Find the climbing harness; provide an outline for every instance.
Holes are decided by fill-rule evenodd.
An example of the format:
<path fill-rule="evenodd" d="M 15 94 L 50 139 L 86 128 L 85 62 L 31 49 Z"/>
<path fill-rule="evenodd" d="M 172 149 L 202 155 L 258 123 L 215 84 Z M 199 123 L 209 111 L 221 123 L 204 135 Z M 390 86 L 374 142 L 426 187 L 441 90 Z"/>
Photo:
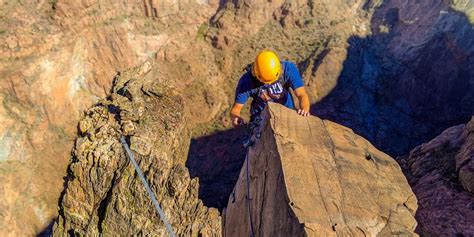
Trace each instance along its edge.
<path fill-rule="evenodd" d="M 163 222 L 164 223 L 170 237 L 175 237 L 175 235 L 171 226 L 167 220 L 165 215 L 163 211 L 160 207 L 155 195 L 151 189 L 147 181 L 137 163 L 124 137 L 122 135 L 120 139 L 120 140 L 122 144 L 126 151 L 127 155 L 132 163 L 136 171 L 145 187 L 148 194 L 160 217 Z"/>
<path fill-rule="evenodd" d="M 251 231 L 250 235 L 251 237 L 255 237 L 254 227 L 251 212 L 252 214 L 251 203 L 250 184 L 250 176 L 249 172 L 250 172 L 249 154 L 250 148 L 255 142 L 256 141 L 252 139 L 253 132 L 254 134 L 255 129 L 259 128 L 261 120 L 262 120 L 260 116 L 257 116 L 249 125 L 249 134 L 248 138 L 243 141 L 243 145 L 246 150 L 246 159 L 245 157 L 246 163 L 246 182 L 247 190 L 246 198 L 248 210 L 250 226 L 250 231 Z M 260 138 L 260 132 L 259 130 L 255 136 L 256 138 Z"/>
<path fill-rule="evenodd" d="M 288 92 L 284 92 L 289 90 L 289 79 L 282 73 L 276 81 L 270 84 L 263 84 L 260 82 L 253 75 L 252 82 L 252 88 L 248 92 L 249 96 L 254 99 L 254 101 L 262 96 L 262 94 L 266 93 L 270 99 L 269 101 L 280 103 L 286 98 L 283 94 Z M 251 118 L 258 115 L 262 112 L 263 108 L 259 106 L 254 107 L 252 102 L 250 110 Z M 251 73 L 252 64 L 248 64 L 245 70 L 243 71 L 247 73 Z M 287 95 L 293 100 L 291 92 Z"/>

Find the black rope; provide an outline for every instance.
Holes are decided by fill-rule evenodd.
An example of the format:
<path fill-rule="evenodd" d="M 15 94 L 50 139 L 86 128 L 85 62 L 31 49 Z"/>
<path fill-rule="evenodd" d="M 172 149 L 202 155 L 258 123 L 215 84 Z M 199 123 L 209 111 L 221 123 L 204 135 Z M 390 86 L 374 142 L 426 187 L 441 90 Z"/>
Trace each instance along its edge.
<path fill-rule="evenodd" d="M 254 144 L 254 140 L 252 140 L 252 137 L 254 130 L 260 126 L 261 119 L 260 116 L 256 116 L 254 120 L 249 124 L 249 134 L 247 139 L 243 142 L 243 146 L 247 149 L 246 156 L 246 180 L 247 190 L 246 199 L 247 203 L 248 211 L 250 226 L 250 235 L 251 237 L 255 237 L 254 227 L 253 222 L 252 215 L 251 200 L 253 200 L 249 197 L 251 196 L 250 191 L 250 161 L 249 163 L 250 156 L 249 158 L 250 147 Z M 258 134 L 255 136 L 260 139 L 260 136 L 257 136 Z"/>
<path fill-rule="evenodd" d="M 246 179 L 247 187 L 247 194 L 246 198 L 247 202 L 248 210 L 250 225 L 251 235 L 249 236 L 253 237 L 255 236 L 253 222 L 252 218 L 251 205 L 250 190 L 250 186 L 249 163 L 249 158 L 248 153 L 249 149 L 247 150 L 246 161 L 246 167 L 247 181 Z"/>

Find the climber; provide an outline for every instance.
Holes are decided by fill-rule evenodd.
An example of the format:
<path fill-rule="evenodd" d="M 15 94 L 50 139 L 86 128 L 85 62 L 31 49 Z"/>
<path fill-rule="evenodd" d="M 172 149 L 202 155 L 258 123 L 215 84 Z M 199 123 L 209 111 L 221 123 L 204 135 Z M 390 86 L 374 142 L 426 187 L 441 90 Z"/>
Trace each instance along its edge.
<path fill-rule="evenodd" d="M 263 50 L 257 56 L 254 62 L 250 64 L 245 68 L 244 72 L 239 81 L 236 90 L 235 101 L 230 113 L 232 125 L 235 127 L 244 124 L 244 120 L 241 116 L 241 111 L 248 98 L 252 97 L 252 101 L 250 111 L 251 116 L 250 121 L 253 121 L 264 109 L 268 101 L 270 101 L 282 104 L 291 109 L 295 109 L 293 99 L 289 89 L 291 88 L 298 99 L 299 103 L 299 109 L 295 111 L 300 115 L 305 116 L 309 116 L 309 109 L 310 105 L 309 98 L 305 90 L 304 85 L 297 67 L 292 62 L 286 61 L 281 62 L 274 52 L 267 50 Z"/>

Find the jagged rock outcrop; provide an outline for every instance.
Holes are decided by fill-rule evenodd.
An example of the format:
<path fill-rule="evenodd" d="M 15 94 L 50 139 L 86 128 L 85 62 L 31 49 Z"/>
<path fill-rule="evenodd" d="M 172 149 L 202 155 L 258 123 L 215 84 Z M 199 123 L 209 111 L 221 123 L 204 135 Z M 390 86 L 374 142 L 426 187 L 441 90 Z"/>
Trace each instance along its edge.
<path fill-rule="evenodd" d="M 0 102 L 0 184 L 0 236 L 15 236 L 34 235 L 44 230 L 57 216 L 57 202 L 63 187 L 63 180 L 76 133 L 76 125 L 84 111 L 106 96 L 112 87 L 112 80 L 115 74 L 150 59 L 159 60 L 163 73 L 170 71 L 173 78 L 184 78 L 179 74 L 186 75 L 187 85 L 199 84 L 206 87 L 206 82 L 195 78 L 213 79 L 221 76 L 215 72 L 209 77 L 208 70 L 196 69 L 196 58 L 206 57 L 206 61 L 213 61 L 206 49 L 204 41 L 197 37 L 199 27 L 207 22 L 218 6 L 218 1 L 178 1 L 169 0 L 139 1 L 91 0 L 78 1 L 64 0 L 21 1 L 0 1 Z M 199 106 L 205 119 L 221 110 L 220 106 Z M 200 91 L 195 93 L 194 101 L 205 101 Z M 207 93 L 209 100 L 214 99 L 217 92 Z M 199 48 L 199 54 L 195 54 L 193 47 Z M 175 68 L 187 67 L 181 72 Z"/>
<path fill-rule="evenodd" d="M 414 216 L 417 208 L 417 200 L 395 160 L 373 147 L 369 142 L 357 135 L 350 129 L 326 120 L 322 120 L 316 117 L 301 117 L 291 110 L 277 104 L 270 104 L 264 112 L 261 128 L 254 135 L 256 142 L 251 148 L 248 155 L 250 163 L 250 196 L 251 210 L 250 214 L 256 236 L 350 236 L 390 236 L 394 235 L 413 236 L 416 225 Z M 247 236 L 250 232 L 249 217 L 246 200 L 247 178 L 245 163 L 223 215 L 223 228 L 224 236 Z"/>
<path fill-rule="evenodd" d="M 446 130 L 441 134 L 432 140 L 413 149 L 409 155 L 400 158 L 400 162 L 415 193 L 419 201 L 419 208 L 416 214 L 416 218 L 419 224 L 417 230 L 420 235 L 427 236 L 474 236 L 474 191 L 473 187 L 474 183 L 474 116 L 469 123 L 452 127 Z"/>
<path fill-rule="evenodd" d="M 54 236 L 76 235 L 85 236 L 97 236 L 101 234 L 106 236 L 141 235 L 161 236 L 166 234 L 164 225 L 159 218 L 139 178 L 130 163 L 119 140 L 119 136 L 126 136 L 140 166 L 157 196 L 166 215 L 177 234 L 185 236 L 216 236 L 220 234 L 220 218 L 217 210 L 204 207 L 198 197 L 198 179 L 190 179 L 188 172 L 184 165 L 188 145 L 190 137 L 186 123 L 182 98 L 176 94 L 157 78 L 149 62 L 137 67 L 126 71 L 115 79 L 113 92 L 109 97 L 87 111 L 85 117 L 80 121 L 78 126 L 80 137 L 76 140 L 66 185 L 60 204 L 60 216 L 54 228 Z"/>

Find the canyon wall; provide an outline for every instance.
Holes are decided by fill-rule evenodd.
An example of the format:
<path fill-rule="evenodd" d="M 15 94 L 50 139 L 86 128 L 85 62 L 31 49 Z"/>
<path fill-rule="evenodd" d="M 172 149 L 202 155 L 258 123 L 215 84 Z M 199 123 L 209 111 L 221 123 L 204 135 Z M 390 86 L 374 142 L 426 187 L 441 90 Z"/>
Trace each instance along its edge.
<path fill-rule="evenodd" d="M 153 1 L 118 2 L 114 1 L 27 1 L 0 1 L 0 74 L 3 78 L 0 82 L 0 118 L 2 122 L 0 126 L 0 198 L 5 201 L 0 204 L 0 235 L 32 235 L 41 231 L 57 217 L 57 201 L 63 188 L 63 179 L 77 132 L 77 123 L 87 109 L 110 93 L 113 78 L 119 72 L 148 60 L 156 60 L 173 64 L 189 49 L 190 41 L 197 47 L 202 48 L 203 41 L 196 38 L 196 33 L 201 25 L 216 11 L 219 3 L 212 1 Z"/>
<path fill-rule="evenodd" d="M 413 190 L 419 201 L 419 207 L 416 217 L 419 224 L 416 232 L 423 236 L 433 236 L 437 235 L 446 236 L 469 236 L 474 235 L 474 227 L 472 223 L 474 216 L 474 120 L 473 117 L 469 123 L 456 126 L 449 128 L 432 140 L 415 148 L 407 155 L 399 158 L 401 164 Z"/>
<path fill-rule="evenodd" d="M 192 132 L 191 148 L 186 161 L 192 177 L 199 177 L 201 186 L 198 196 L 209 206 L 223 209 L 235 183 L 245 155 L 239 144 L 245 133 L 242 129 L 229 130 L 228 108 L 233 101 L 234 88 L 245 66 L 252 61 L 259 50 L 267 48 L 277 51 L 281 58 L 296 62 L 312 100 L 312 113 L 350 128 L 389 155 L 402 155 L 451 126 L 467 122 L 474 112 L 473 57 L 473 2 L 468 0 L 403 1 L 399 0 L 367 0 L 229 1 L 208 0 L 164 1 L 45 1 L 22 0 L 13 2 L 0 0 L 0 75 L 4 79 L 0 81 L 0 121 L 0 197 L 5 201 L 0 204 L 0 235 L 33 235 L 50 225 L 58 215 L 56 207 L 76 136 L 83 136 L 77 124 L 80 118 L 89 116 L 85 111 L 111 93 L 113 77 L 132 66 L 151 60 L 159 78 L 167 78 L 162 83 L 181 96 L 187 123 Z"/>
<path fill-rule="evenodd" d="M 451 126 L 467 122 L 474 113 L 474 36 L 472 17 L 474 6 L 473 1 L 401 1 L 383 1 L 375 11 L 371 19 L 371 35 L 365 37 L 353 36 L 348 39 L 348 50 L 343 69 L 338 79 L 336 87 L 323 99 L 313 106 L 313 113 L 349 127 L 372 142 L 380 149 L 392 155 L 403 155 L 415 146 L 432 138 Z"/>

